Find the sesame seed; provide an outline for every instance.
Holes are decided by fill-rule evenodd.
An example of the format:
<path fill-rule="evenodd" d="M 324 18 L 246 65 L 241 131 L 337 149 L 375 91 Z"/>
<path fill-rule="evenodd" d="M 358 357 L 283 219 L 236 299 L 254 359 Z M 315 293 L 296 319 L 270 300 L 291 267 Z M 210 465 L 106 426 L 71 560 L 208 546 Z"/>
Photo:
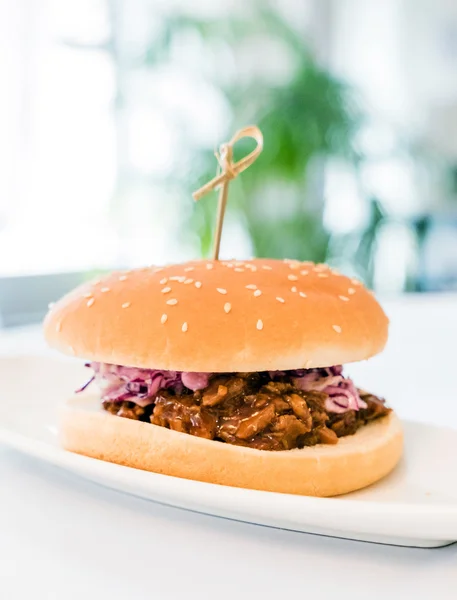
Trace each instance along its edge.
<path fill-rule="evenodd" d="M 276 300 L 280 302 L 280 303 L 284 303 L 286 301 L 281 297 L 276 297 Z"/>
<path fill-rule="evenodd" d="M 290 281 L 294 281 L 298 280 L 298 277 L 296 275 L 290 274 L 287 276 Z"/>
<path fill-rule="evenodd" d="M 153 270 L 156 272 L 159 272 L 163 270 L 163 267 L 157 267 Z"/>
<path fill-rule="evenodd" d="M 235 270 L 233 271 L 240 272 L 244 272 L 245 270 L 241 268 L 237 267 L 233 269 Z"/>
<path fill-rule="evenodd" d="M 55 304 L 55 302 L 52 302 L 48 303 L 48 309 L 51 309 Z"/>
<path fill-rule="evenodd" d="M 119 281 L 124 281 L 128 278 L 127 277 L 126 275 L 122 275 L 119 277 Z"/>
<path fill-rule="evenodd" d="M 252 272 L 257 271 L 257 267 L 255 265 L 249 264 L 245 264 L 246 268 L 249 268 Z"/>
<path fill-rule="evenodd" d="M 213 269 L 213 264 L 211 263 L 207 263 L 206 266 L 207 269 L 209 270 Z"/>
<path fill-rule="evenodd" d="M 292 292 L 295 293 L 297 292 L 297 287 L 295 286 L 294 285 L 291 289 Z"/>
<path fill-rule="evenodd" d="M 299 272 L 303 275 L 308 275 L 309 273 L 309 271 L 307 270 L 302 270 Z"/>
<path fill-rule="evenodd" d="M 166 301 L 166 304 L 171 305 L 175 305 L 179 302 L 178 301 L 177 299 L 170 299 Z"/>
<path fill-rule="evenodd" d="M 95 300 L 93 299 L 95 298 L 90 298 L 87 302 L 87 306 L 89 307 L 93 305 Z"/>
<path fill-rule="evenodd" d="M 227 313 L 229 313 L 231 309 L 231 304 L 228 302 L 224 304 L 224 311 Z"/>
<path fill-rule="evenodd" d="M 361 282 L 356 279 L 351 279 L 351 283 L 352 283 L 357 286 L 361 286 L 362 285 Z"/>
<path fill-rule="evenodd" d="M 68 347 L 68 348 L 70 352 L 70 353 L 75 354 L 75 351 L 73 347 L 71 346 Z"/>
<path fill-rule="evenodd" d="M 111 290 L 110 289 L 109 287 L 104 287 L 99 290 L 103 293 L 105 293 Z"/>
<path fill-rule="evenodd" d="M 225 294 L 223 295 L 227 294 L 227 290 L 223 288 L 216 288 L 217 290 L 220 294 Z"/>
<path fill-rule="evenodd" d="M 92 285 L 94 286 L 99 284 L 102 281 L 99 279 L 92 281 Z"/>
<path fill-rule="evenodd" d="M 245 286 L 247 288 L 245 289 L 249 289 L 253 290 L 257 289 L 257 286 L 254 284 L 250 284 Z"/>
<path fill-rule="evenodd" d="M 61 322 L 59 322 L 61 321 L 57 322 L 56 327 L 56 331 L 59 332 L 61 331 Z"/>
<path fill-rule="evenodd" d="M 169 278 L 171 282 L 172 281 L 176 281 L 181 282 L 181 283 L 185 281 L 186 277 L 184 276 L 174 276 Z"/>
<path fill-rule="evenodd" d="M 268 265 L 264 265 L 263 264 L 262 269 L 267 270 L 272 270 L 272 267 Z"/>
<path fill-rule="evenodd" d="M 320 278 L 327 278 L 330 276 L 326 273 L 319 272 L 317 276 Z"/>
<path fill-rule="evenodd" d="M 164 324 L 165 324 L 168 318 L 167 314 L 163 313 L 165 314 L 162 314 L 161 319 L 161 323 Z"/>
<path fill-rule="evenodd" d="M 195 270 L 195 268 L 191 266 L 190 267 L 186 267 L 184 270 L 185 272 L 189 272 Z"/>
<path fill-rule="evenodd" d="M 126 302 L 124 303 L 120 306 L 124 309 L 130 307 L 131 303 L 130 302 Z"/>
<path fill-rule="evenodd" d="M 293 263 L 289 263 L 289 268 L 292 269 L 298 269 L 300 268 L 300 264 L 295 262 Z"/>
<path fill-rule="evenodd" d="M 193 283 L 194 280 L 190 278 L 184 280 L 184 284 L 189 284 Z"/>
<path fill-rule="evenodd" d="M 351 295 L 355 294 L 356 290 L 353 288 L 349 288 L 348 290 L 348 294 Z"/>
<path fill-rule="evenodd" d="M 91 292 L 87 292 L 83 294 L 84 299 L 85 298 L 89 298 L 93 296 L 93 293 Z"/>
<path fill-rule="evenodd" d="M 197 288 L 201 288 L 202 284 L 200 281 L 196 281 L 195 283 L 195 287 Z"/>
<path fill-rule="evenodd" d="M 163 285 L 167 283 L 168 279 L 169 278 L 164 277 L 166 278 L 162 278 L 160 281 L 160 284 Z"/>
<path fill-rule="evenodd" d="M 256 327 L 258 330 L 262 330 L 263 328 L 263 322 L 260 318 L 257 322 Z"/>
<path fill-rule="evenodd" d="M 262 294 L 261 290 L 258 289 L 254 291 L 253 295 L 256 297 L 260 296 Z"/>
<path fill-rule="evenodd" d="M 162 289 L 161 292 L 165 294 L 165 293 L 169 293 L 171 290 L 171 288 L 170 287 L 166 287 Z"/>
<path fill-rule="evenodd" d="M 184 322 L 181 329 L 182 329 L 182 332 L 187 332 L 188 330 L 188 323 L 186 322 Z"/>
<path fill-rule="evenodd" d="M 304 298 L 307 298 L 307 295 L 303 292 L 299 292 L 299 295 Z"/>
<path fill-rule="evenodd" d="M 340 333 L 342 332 L 342 328 L 341 327 L 337 325 L 333 325 L 332 328 L 333 328 L 335 332 Z"/>
<path fill-rule="evenodd" d="M 339 295 L 338 297 L 343 301 L 349 301 L 349 298 L 343 295 Z"/>

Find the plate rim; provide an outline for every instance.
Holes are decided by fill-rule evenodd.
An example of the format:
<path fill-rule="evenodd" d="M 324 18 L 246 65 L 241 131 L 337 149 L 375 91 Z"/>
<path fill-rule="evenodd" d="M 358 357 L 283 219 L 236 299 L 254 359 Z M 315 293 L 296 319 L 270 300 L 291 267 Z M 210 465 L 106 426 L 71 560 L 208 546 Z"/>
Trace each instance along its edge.
<path fill-rule="evenodd" d="M 457 501 L 443 499 L 433 504 L 425 501 L 412 502 L 360 497 L 352 498 L 348 494 L 344 497 L 323 498 L 248 489 L 186 479 L 163 474 L 145 471 L 73 453 L 59 446 L 57 435 L 50 439 L 42 439 L 16 427 L 14 420 L 10 423 L 0 423 L 0 443 L 15 450 L 105 487 L 152 501 L 196 512 L 257 524 L 303 532 L 316 533 L 337 537 L 376 541 L 376 537 L 389 536 L 396 545 L 414 545 L 414 543 L 401 544 L 399 540 L 408 539 L 430 547 L 438 544 L 423 544 L 423 540 L 449 543 L 457 539 Z M 447 426 L 439 426 L 411 420 L 402 420 L 406 435 L 406 444 L 415 427 L 444 431 L 457 436 L 457 429 Z M 63 363 L 51 357 L 24 354 L 12 356 L 0 357 L 0 363 L 20 359 Z M 16 407 L 16 411 L 26 411 L 32 400 L 28 399 L 26 403 Z M 50 421 L 41 424 L 55 430 L 56 421 Z M 48 403 L 48 408 L 58 409 L 59 402 Z M 0 396 L 0 402 L 9 401 L 3 392 Z M 325 533 L 329 528 L 334 533 Z M 399 462 L 405 468 L 403 459 Z"/>
<path fill-rule="evenodd" d="M 182 478 L 160 473 L 151 472 L 115 463 L 105 461 L 68 451 L 56 444 L 32 438 L 0 425 L 0 443 L 29 456 L 50 462 L 56 466 L 65 469 L 70 465 L 71 471 L 83 474 L 87 465 L 93 475 L 105 470 L 120 474 L 127 479 L 142 477 L 146 474 L 151 480 L 179 486 L 184 481 L 188 487 L 194 487 L 196 492 L 200 490 L 204 498 L 204 490 L 211 490 L 217 494 L 222 494 L 229 489 L 231 493 L 246 497 L 252 494 L 265 497 L 305 503 L 309 509 L 314 505 L 330 507 L 340 506 L 344 507 L 343 513 L 356 512 L 360 515 L 361 508 L 365 515 L 374 514 L 392 514 L 392 509 L 408 518 L 435 515 L 437 510 L 437 505 L 422 503 L 390 502 L 352 498 L 348 495 L 332 497 L 315 497 L 237 487 Z M 440 503 L 440 515 L 444 514 L 457 517 L 457 503 Z M 402 422 L 406 426 L 424 426 L 423 423 L 408 420 Z M 457 430 L 447 427 L 432 426 L 436 428 L 450 430 L 457 435 Z M 400 467 L 404 459 L 399 462 Z"/>

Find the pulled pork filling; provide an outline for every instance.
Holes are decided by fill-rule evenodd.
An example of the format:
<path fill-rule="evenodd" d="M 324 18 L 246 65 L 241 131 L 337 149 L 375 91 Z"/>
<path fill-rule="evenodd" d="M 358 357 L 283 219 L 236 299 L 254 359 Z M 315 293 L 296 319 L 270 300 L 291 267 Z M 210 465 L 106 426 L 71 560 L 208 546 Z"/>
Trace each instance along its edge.
<path fill-rule="evenodd" d="M 102 390 L 102 403 L 105 410 L 117 416 L 148 422 L 174 430 L 208 439 L 265 450 L 285 450 L 323 443 L 336 444 L 339 437 L 353 434 L 363 425 L 390 412 L 382 399 L 357 389 L 351 380 L 342 376 L 342 367 L 247 373 L 191 373 L 142 369 L 93 362 L 86 365 L 94 369 L 94 375 L 81 391 L 95 379 Z"/>

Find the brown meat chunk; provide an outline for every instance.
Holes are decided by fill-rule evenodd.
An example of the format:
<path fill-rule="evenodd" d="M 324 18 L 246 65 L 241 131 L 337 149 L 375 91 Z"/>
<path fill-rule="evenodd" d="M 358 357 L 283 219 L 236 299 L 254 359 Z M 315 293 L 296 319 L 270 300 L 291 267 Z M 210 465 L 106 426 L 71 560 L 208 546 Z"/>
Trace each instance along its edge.
<path fill-rule="evenodd" d="M 264 393 L 261 392 L 257 394 L 252 394 L 244 397 L 244 403 L 251 405 L 254 410 L 262 408 L 272 403 L 272 397 Z"/>
<path fill-rule="evenodd" d="M 275 412 L 274 405 L 272 404 L 259 411 L 254 413 L 249 417 L 241 420 L 236 431 L 236 437 L 242 439 L 247 439 L 253 437 L 257 434 L 265 429 L 272 422 L 275 417 Z"/>
<path fill-rule="evenodd" d="M 294 387 L 289 383 L 278 381 L 269 381 L 264 387 L 263 385 L 263 390 L 267 393 L 278 395 L 283 395 L 289 392 L 295 391 Z"/>
<path fill-rule="evenodd" d="M 358 416 L 356 411 L 351 410 L 341 414 L 332 413 L 328 427 L 334 431 L 338 438 L 347 435 L 351 435 L 355 433 L 358 427 Z"/>
<path fill-rule="evenodd" d="M 361 416 L 357 414 L 355 410 L 348 410 L 347 412 L 339 414 L 340 413 L 332 413 L 330 417 L 330 421 L 328 425 L 336 434 L 338 437 L 342 437 L 345 435 L 353 435 L 357 430 L 359 425 L 358 422 L 358 418 Z"/>
<path fill-rule="evenodd" d="M 311 411 L 326 413 L 325 403 L 328 397 L 328 395 L 323 392 L 313 391 L 306 391 L 308 392 L 303 392 L 303 394 Z"/>
<path fill-rule="evenodd" d="M 206 406 L 214 406 L 221 403 L 223 401 L 228 401 L 247 393 L 249 388 L 249 383 L 247 379 L 240 377 L 225 377 L 227 376 L 213 379 L 207 389 L 202 393 L 202 404 Z"/>
<path fill-rule="evenodd" d="M 121 403 L 118 402 L 104 401 L 102 403 L 103 408 L 108 412 L 115 415 L 118 413 Z"/>
<path fill-rule="evenodd" d="M 304 435 L 310 431 L 310 427 L 309 427 L 293 415 L 282 415 L 277 420 L 271 429 L 276 435 L 284 449 L 291 449 L 297 446 L 297 441 L 299 437 Z"/>
<path fill-rule="evenodd" d="M 103 408 L 114 415 L 143 421 L 184 433 L 218 441 L 264 450 L 276 451 L 320 444 L 335 444 L 340 437 L 354 434 L 362 425 L 390 413 L 383 400 L 365 392 L 359 392 L 367 407 L 358 411 L 351 410 L 341 414 L 328 412 L 326 408 L 327 395 L 323 392 L 305 391 L 296 388 L 290 375 L 278 373 L 274 381 L 269 380 L 268 373 L 214 374 L 206 389 L 193 392 L 186 390 L 181 393 L 163 390 L 155 397 L 154 404 L 144 407 L 129 401 L 103 401 Z"/>
<path fill-rule="evenodd" d="M 312 423 L 312 419 L 306 400 L 301 396 L 295 393 L 286 397 L 295 415 L 299 418 L 311 428 Z"/>
<path fill-rule="evenodd" d="M 135 420 L 139 420 L 144 413 L 144 409 L 138 405 L 134 405 L 133 407 L 122 406 L 117 413 L 118 416 L 127 418 Z"/>
<path fill-rule="evenodd" d="M 145 413 L 145 408 L 141 407 L 133 402 L 125 401 L 119 402 L 103 401 L 103 407 L 110 413 L 118 416 L 135 420 L 141 420 Z"/>
<path fill-rule="evenodd" d="M 370 420 L 384 416 L 388 414 L 391 410 L 385 406 L 385 404 L 383 400 L 371 394 L 366 394 L 361 394 L 361 399 L 367 403 L 367 408 L 362 411 L 363 416 L 366 420 Z"/>
<path fill-rule="evenodd" d="M 193 411 L 190 415 L 190 428 L 189 433 L 208 439 L 214 439 L 215 432 L 216 428 L 216 421 L 213 416 L 202 410 L 197 411 Z"/>
<path fill-rule="evenodd" d="M 338 436 L 337 435 L 333 430 L 326 427 L 322 427 L 317 430 L 317 432 L 320 443 L 325 444 L 337 444 L 338 440 Z"/>
<path fill-rule="evenodd" d="M 199 406 L 193 404 L 192 397 L 189 398 L 185 397 L 177 398 L 173 396 L 164 394 L 157 396 L 156 403 L 151 419 L 151 423 L 177 431 L 194 435 L 208 439 L 214 439 L 216 427 L 216 418 Z"/>
<path fill-rule="evenodd" d="M 205 406 L 214 406 L 218 404 L 226 398 L 228 393 L 228 389 L 225 385 L 216 384 L 209 387 L 206 392 L 202 396 L 202 404 Z"/>
<path fill-rule="evenodd" d="M 275 408 L 277 414 L 282 414 L 290 410 L 290 403 L 285 399 L 286 398 L 281 396 L 277 396 L 275 397 L 274 397 L 273 401 Z"/>
<path fill-rule="evenodd" d="M 232 377 L 224 384 L 227 385 L 228 391 L 227 399 L 229 400 L 239 396 L 243 394 L 246 395 L 249 391 L 249 380 L 239 377 Z"/>

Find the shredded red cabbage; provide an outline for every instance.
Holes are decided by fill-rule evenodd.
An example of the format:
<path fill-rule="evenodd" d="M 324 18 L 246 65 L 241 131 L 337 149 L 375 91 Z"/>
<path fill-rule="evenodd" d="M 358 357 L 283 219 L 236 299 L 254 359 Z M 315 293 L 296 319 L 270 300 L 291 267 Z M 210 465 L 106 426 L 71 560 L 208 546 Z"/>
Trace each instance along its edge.
<path fill-rule="evenodd" d="M 156 394 L 162 389 L 170 389 L 179 394 L 186 388 L 192 391 L 201 390 L 208 386 L 212 373 L 204 373 L 143 369 L 96 362 L 91 362 L 86 365 L 94 370 L 94 376 L 77 391 L 82 391 L 95 380 L 102 391 L 102 401 L 131 401 L 143 407 L 154 403 Z M 326 404 L 327 411 L 337 413 L 343 413 L 350 410 L 357 410 L 368 407 L 360 397 L 358 391 L 351 379 L 342 376 L 342 366 L 334 366 L 329 368 L 303 369 L 284 371 L 271 371 L 267 373 L 272 380 L 289 377 L 299 389 L 306 391 L 321 391 L 329 395 Z"/>
<path fill-rule="evenodd" d="M 160 389 L 172 389 L 177 393 L 183 392 L 184 387 L 194 391 L 207 387 L 210 375 L 205 373 L 188 373 L 173 371 L 143 369 L 109 364 L 93 362 L 86 364 L 94 370 L 94 378 L 81 389 L 85 389 L 90 382 L 95 379 L 102 392 L 102 400 L 111 401 L 130 401 L 144 407 L 154 402 L 154 397 Z"/>
<path fill-rule="evenodd" d="M 342 375 L 342 366 L 335 366 L 327 368 L 311 369 L 293 378 L 294 384 L 300 389 L 307 391 L 313 390 L 325 392 L 329 397 L 326 401 L 326 410 L 330 412 L 339 413 L 343 413 L 350 410 L 358 410 L 362 408 L 367 408 L 367 404 L 361 399 L 359 393 L 352 380 Z"/>

